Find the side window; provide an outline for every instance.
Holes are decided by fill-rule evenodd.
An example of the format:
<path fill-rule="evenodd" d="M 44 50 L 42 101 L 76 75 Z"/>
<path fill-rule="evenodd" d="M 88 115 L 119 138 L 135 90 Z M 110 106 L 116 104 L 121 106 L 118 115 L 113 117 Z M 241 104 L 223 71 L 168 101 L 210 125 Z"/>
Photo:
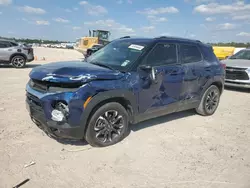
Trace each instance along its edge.
<path fill-rule="evenodd" d="M 9 42 L 1 41 L 0 42 L 0 48 L 6 48 L 11 47 L 10 43 Z"/>
<path fill-rule="evenodd" d="M 218 61 L 216 56 L 215 55 L 213 51 L 213 48 L 212 47 L 202 46 L 201 47 L 204 59 L 209 62 L 214 62 Z"/>
<path fill-rule="evenodd" d="M 191 45 L 180 45 L 180 49 L 183 63 L 193 63 L 198 62 L 202 60 L 202 57 L 200 52 L 197 46 Z"/>
<path fill-rule="evenodd" d="M 176 49 L 177 49 L 175 44 L 157 44 L 149 54 L 146 59 L 146 60 L 145 64 L 154 66 L 165 65 L 177 63 L 177 54 Z"/>
<path fill-rule="evenodd" d="M 11 42 L 11 46 L 14 46 L 12 47 L 17 46 L 18 46 L 18 44 L 13 42 Z"/>

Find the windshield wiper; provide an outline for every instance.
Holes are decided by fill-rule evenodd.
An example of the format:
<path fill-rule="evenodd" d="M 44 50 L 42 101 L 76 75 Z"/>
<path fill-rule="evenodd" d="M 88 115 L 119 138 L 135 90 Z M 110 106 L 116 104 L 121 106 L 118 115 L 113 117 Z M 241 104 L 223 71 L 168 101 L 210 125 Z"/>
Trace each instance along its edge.
<path fill-rule="evenodd" d="M 107 68 L 113 70 L 117 70 L 113 68 L 105 64 L 104 64 L 97 62 L 90 62 L 95 65 L 96 65 Z"/>

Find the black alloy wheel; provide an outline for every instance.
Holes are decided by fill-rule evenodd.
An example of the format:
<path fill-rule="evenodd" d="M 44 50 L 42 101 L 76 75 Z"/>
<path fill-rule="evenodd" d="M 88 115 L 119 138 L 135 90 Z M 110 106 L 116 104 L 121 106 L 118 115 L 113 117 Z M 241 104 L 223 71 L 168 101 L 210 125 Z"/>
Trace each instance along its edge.
<path fill-rule="evenodd" d="M 99 107 L 90 119 L 85 135 L 85 139 L 90 145 L 99 147 L 103 147 L 115 144 L 122 140 L 126 135 L 128 128 L 128 114 L 126 110 L 121 104 L 115 102 L 111 102 Z"/>
<path fill-rule="evenodd" d="M 211 85 L 205 92 L 203 95 L 199 105 L 197 109 L 196 107 L 196 112 L 201 115 L 206 116 L 208 116 L 214 114 L 218 107 L 220 101 L 220 97 L 221 95 L 220 91 L 218 87 L 214 85 Z"/>
<path fill-rule="evenodd" d="M 210 113 L 213 113 L 217 107 L 218 106 L 219 96 L 219 92 L 215 89 L 211 90 L 207 95 L 206 102 L 205 101 L 205 106 L 206 110 Z"/>
<path fill-rule="evenodd" d="M 104 143 L 111 142 L 117 137 L 119 137 L 123 129 L 125 128 L 124 123 L 124 118 L 115 110 L 111 110 L 107 111 L 97 119 L 94 129 L 96 133 L 96 137 L 99 141 Z"/>

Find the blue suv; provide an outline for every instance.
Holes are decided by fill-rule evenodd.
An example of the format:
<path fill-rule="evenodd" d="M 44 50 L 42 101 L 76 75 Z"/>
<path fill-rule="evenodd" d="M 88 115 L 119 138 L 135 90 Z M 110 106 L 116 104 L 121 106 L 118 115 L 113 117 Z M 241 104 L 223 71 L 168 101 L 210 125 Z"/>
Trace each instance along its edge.
<path fill-rule="evenodd" d="M 60 62 L 52 63 L 34 68 L 30 73 L 30 79 L 26 87 L 26 100 L 27 108 L 34 123 L 50 136 L 54 138 L 85 139 L 90 145 L 100 147 L 111 145 L 121 141 L 126 135 L 129 124 L 134 124 L 152 118 L 189 109 L 195 109 L 197 113 L 206 116 L 212 115 L 216 111 L 224 88 L 225 66 L 218 61 L 213 52 L 212 47 L 199 41 L 179 38 L 164 37 L 154 38 L 135 38 L 125 37 L 113 41 L 90 56 L 84 61 Z"/>

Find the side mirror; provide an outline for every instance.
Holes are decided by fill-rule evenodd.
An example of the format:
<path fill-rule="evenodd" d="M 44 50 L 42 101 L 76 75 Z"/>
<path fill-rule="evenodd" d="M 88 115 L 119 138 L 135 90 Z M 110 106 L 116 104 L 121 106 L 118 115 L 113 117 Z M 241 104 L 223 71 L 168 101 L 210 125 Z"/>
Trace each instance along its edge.
<path fill-rule="evenodd" d="M 147 71 L 147 72 L 152 70 L 152 67 L 149 65 L 141 65 L 138 67 L 142 70 Z"/>
<path fill-rule="evenodd" d="M 156 71 L 155 68 L 149 65 L 142 65 L 138 67 L 140 68 L 138 69 L 140 69 L 148 73 L 150 77 L 150 79 L 153 83 L 157 83 L 156 75 Z"/>

